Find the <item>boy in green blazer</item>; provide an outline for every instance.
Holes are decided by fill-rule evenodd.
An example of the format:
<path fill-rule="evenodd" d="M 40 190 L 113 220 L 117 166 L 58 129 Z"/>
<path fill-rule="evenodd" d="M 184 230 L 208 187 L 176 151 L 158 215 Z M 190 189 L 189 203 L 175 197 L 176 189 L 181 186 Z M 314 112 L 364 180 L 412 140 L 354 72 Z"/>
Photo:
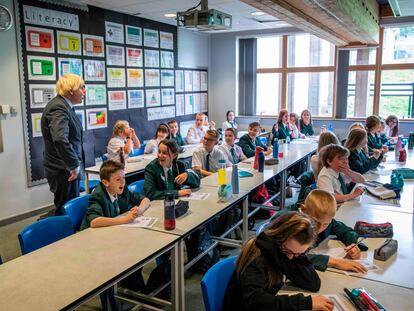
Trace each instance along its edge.
<path fill-rule="evenodd" d="M 263 144 L 258 137 L 261 127 L 260 128 L 260 123 L 256 122 L 253 122 L 249 124 L 248 133 L 242 136 L 239 140 L 239 146 L 241 147 L 244 154 L 247 158 L 253 157 L 255 154 L 255 150 L 257 146 L 258 146 L 262 147 L 265 151 L 265 155 L 269 155 L 272 151 L 272 147 L 270 145 L 269 147 Z"/>
<path fill-rule="evenodd" d="M 181 147 L 181 146 L 185 145 L 185 143 L 180 133 L 179 134 L 179 129 L 178 124 L 176 120 L 172 120 L 168 122 L 168 126 L 170 130 L 170 139 L 173 139 L 177 144 L 177 145 Z"/>

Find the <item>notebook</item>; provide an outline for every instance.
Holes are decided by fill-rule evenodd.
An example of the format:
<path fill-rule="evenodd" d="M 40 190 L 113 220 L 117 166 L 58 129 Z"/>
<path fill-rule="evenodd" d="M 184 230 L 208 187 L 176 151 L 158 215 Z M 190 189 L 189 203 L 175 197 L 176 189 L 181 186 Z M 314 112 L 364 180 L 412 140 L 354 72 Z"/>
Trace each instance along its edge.
<path fill-rule="evenodd" d="M 379 186 L 377 187 L 366 187 L 367 191 L 372 195 L 379 198 L 384 200 L 389 199 L 395 198 L 396 196 L 396 195 L 395 191 L 388 189 L 383 186 Z"/>

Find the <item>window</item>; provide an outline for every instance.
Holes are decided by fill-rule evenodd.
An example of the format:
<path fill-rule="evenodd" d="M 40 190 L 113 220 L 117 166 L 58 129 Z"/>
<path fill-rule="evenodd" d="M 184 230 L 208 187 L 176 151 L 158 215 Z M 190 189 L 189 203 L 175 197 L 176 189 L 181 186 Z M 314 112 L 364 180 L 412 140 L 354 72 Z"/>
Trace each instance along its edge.
<path fill-rule="evenodd" d="M 356 50 L 351 50 L 350 52 L 349 65 L 375 65 L 376 59 L 376 49 L 358 49 Z"/>
<path fill-rule="evenodd" d="M 271 37 L 262 37 L 257 39 L 257 68 L 281 68 L 281 36 L 273 36 Z"/>
<path fill-rule="evenodd" d="M 275 73 L 263 73 L 261 74 L 257 74 L 256 102 L 256 115 L 277 115 L 280 109 L 280 94 L 281 74 Z"/>
<path fill-rule="evenodd" d="M 410 63 L 414 63 L 414 27 L 412 24 L 411 26 L 384 28 L 383 47 L 383 57 L 382 64 L 393 64 Z"/>
<path fill-rule="evenodd" d="M 347 117 L 366 117 L 373 114 L 374 85 L 374 81 L 375 71 L 350 71 L 348 78 L 348 86 L 347 109 Z"/>

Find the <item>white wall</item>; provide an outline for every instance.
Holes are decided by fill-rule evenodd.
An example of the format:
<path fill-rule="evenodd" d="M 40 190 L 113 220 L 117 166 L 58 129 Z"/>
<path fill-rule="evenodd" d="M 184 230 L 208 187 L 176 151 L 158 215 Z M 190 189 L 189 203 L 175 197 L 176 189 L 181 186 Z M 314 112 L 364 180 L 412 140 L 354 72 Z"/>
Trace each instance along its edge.
<path fill-rule="evenodd" d="M 178 66 L 188 68 L 208 68 L 209 64 L 210 56 L 210 34 L 202 33 L 181 28 L 178 28 Z"/>

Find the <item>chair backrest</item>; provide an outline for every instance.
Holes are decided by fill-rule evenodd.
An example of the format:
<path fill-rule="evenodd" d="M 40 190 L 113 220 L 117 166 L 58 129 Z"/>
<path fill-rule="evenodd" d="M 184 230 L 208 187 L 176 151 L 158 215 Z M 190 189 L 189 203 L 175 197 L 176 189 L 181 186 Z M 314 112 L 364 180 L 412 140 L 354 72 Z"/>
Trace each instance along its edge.
<path fill-rule="evenodd" d="M 231 277 L 235 269 L 236 256 L 233 256 L 220 261 L 210 268 L 204 276 L 201 281 L 201 286 L 203 297 L 204 305 L 206 311 L 221 311 L 222 309 L 223 301 L 226 290 Z"/>
<path fill-rule="evenodd" d="M 73 228 L 74 231 L 78 231 L 80 229 L 81 223 L 83 219 L 87 209 L 89 205 L 89 199 L 92 195 L 87 194 L 76 198 L 72 199 L 64 204 L 62 210 L 63 215 L 68 215 L 72 224 Z"/>
<path fill-rule="evenodd" d="M 139 193 L 143 190 L 144 184 L 144 180 L 139 180 L 134 182 L 129 185 L 128 186 L 129 191 Z"/>
<path fill-rule="evenodd" d="M 73 234 L 74 232 L 69 216 L 55 216 L 46 218 L 39 221 L 30 225 L 21 231 L 18 236 L 22 254 L 24 255 L 45 246 L 64 238 Z"/>
<path fill-rule="evenodd" d="M 261 224 L 260 225 L 257 229 L 256 231 L 256 235 L 258 235 L 262 232 L 269 226 L 270 222 L 271 221 L 267 221 Z"/>

